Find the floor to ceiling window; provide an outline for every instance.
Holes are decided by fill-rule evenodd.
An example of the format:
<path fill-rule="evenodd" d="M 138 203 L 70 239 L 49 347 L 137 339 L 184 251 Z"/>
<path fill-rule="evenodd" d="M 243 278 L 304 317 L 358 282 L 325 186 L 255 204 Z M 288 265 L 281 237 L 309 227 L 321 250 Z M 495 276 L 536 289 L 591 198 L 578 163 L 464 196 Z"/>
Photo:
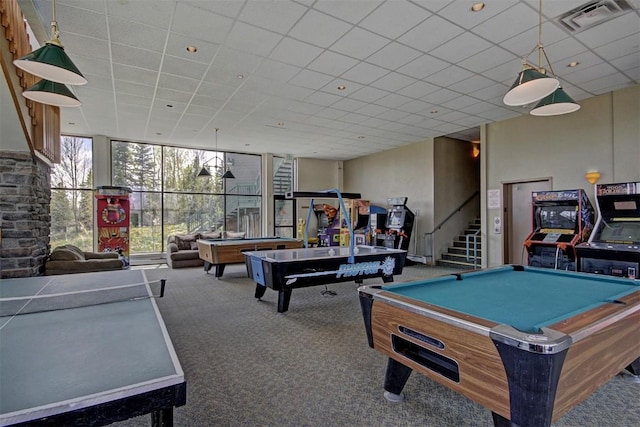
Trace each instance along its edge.
<path fill-rule="evenodd" d="M 61 140 L 61 161 L 53 166 L 51 173 L 51 200 L 50 209 L 51 219 L 50 244 L 52 248 L 66 244 L 72 244 L 86 251 L 93 251 L 93 198 L 92 139 L 62 135 Z"/>
<path fill-rule="evenodd" d="M 150 253 L 164 251 L 166 236 L 178 233 L 194 233 L 208 231 L 243 231 L 247 237 L 261 236 L 261 199 L 260 186 L 261 176 L 260 155 L 217 152 L 120 141 L 111 141 L 112 169 L 112 185 L 129 187 L 132 191 L 130 198 L 131 220 L 130 240 L 132 253 Z M 226 169 L 224 164 L 232 171 L 234 178 L 226 179 L 222 177 Z M 199 176 L 203 166 L 208 173 Z"/>
<path fill-rule="evenodd" d="M 296 236 L 296 223 L 295 218 L 296 206 L 295 199 L 286 199 L 286 193 L 293 190 L 293 160 L 277 156 L 273 156 L 273 181 L 274 203 L 274 235 L 282 237 L 292 238 Z"/>

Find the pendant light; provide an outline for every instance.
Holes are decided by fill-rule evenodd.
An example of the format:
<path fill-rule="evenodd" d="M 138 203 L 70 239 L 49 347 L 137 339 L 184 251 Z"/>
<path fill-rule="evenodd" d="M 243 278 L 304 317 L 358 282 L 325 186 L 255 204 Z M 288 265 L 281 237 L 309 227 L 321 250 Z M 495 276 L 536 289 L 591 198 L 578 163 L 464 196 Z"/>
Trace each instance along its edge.
<path fill-rule="evenodd" d="M 579 110 L 581 107 L 560 87 L 551 94 L 545 97 L 537 104 L 535 108 L 530 111 L 530 114 L 536 116 L 549 116 L 565 114 Z"/>
<path fill-rule="evenodd" d="M 20 58 L 13 61 L 15 66 L 31 74 L 53 82 L 74 85 L 82 85 L 87 83 L 86 79 L 65 52 L 62 44 L 59 39 L 59 33 L 56 18 L 56 7 L 55 0 L 52 0 L 52 39 L 46 42 L 44 46 Z"/>
<path fill-rule="evenodd" d="M 81 105 L 81 103 L 75 95 L 64 84 L 42 79 L 22 93 L 24 97 L 31 100 L 39 103 L 61 107 L 77 107 Z"/>
<path fill-rule="evenodd" d="M 542 43 L 542 0 L 539 1 L 538 43 L 524 59 L 522 69 L 514 83 L 503 99 L 504 104 L 510 106 L 525 106 L 543 99 L 531 112 L 532 115 L 545 116 L 569 113 L 577 110 L 581 107 L 560 88 L 560 83 L 553 70 Z M 538 52 L 538 65 L 532 64 L 526 60 L 537 48 Z M 543 65 L 543 57 L 546 61 L 550 72 L 549 75 Z"/>
<path fill-rule="evenodd" d="M 207 178 L 212 176 L 212 175 L 207 166 L 208 161 L 203 164 L 202 168 L 196 177 L 200 178 Z M 215 128 L 215 153 L 216 151 L 215 158 L 215 169 L 217 172 L 218 166 L 218 140 L 217 136 L 219 128 Z M 230 170 L 229 166 L 226 166 L 226 170 L 221 177 L 223 179 L 235 179 L 235 177 Z M 224 162 L 223 165 L 224 168 Z"/>

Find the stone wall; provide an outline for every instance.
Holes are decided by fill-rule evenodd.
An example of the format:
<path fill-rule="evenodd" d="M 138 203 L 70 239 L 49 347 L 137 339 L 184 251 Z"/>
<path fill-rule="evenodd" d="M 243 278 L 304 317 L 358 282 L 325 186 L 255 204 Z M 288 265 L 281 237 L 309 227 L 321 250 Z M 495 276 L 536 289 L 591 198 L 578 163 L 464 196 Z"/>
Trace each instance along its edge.
<path fill-rule="evenodd" d="M 26 152 L 0 152 L 0 278 L 29 277 L 44 274 L 44 265 L 49 252 L 50 214 L 50 166 Z"/>

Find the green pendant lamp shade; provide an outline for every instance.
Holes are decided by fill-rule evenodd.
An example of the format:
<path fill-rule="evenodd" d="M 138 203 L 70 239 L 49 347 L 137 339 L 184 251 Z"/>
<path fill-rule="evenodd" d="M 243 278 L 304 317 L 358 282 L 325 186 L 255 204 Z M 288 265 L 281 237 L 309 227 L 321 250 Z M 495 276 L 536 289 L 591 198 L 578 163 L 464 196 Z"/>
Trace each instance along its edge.
<path fill-rule="evenodd" d="M 227 167 L 225 172 L 222 176 L 223 179 L 235 179 L 235 177 L 231 171 L 230 170 L 228 166 Z"/>
<path fill-rule="evenodd" d="M 47 42 L 47 43 L 38 49 L 14 61 L 16 66 L 31 74 L 53 82 L 75 85 L 82 85 L 87 83 L 86 79 L 65 52 L 63 47 L 54 41 Z"/>
<path fill-rule="evenodd" d="M 562 88 L 559 88 L 551 94 L 545 97 L 537 104 L 535 108 L 530 111 L 530 114 L 536 116 L 549 116 L 565 114 L 574 112 L 580 109 L 582 107 L 574 101 Z"/>
<path fill-rule="evenodd" d="M 555 91 L 559 86 L 559 81 L 555 78 L 542 73 L 532 68 L 526 68 L 520 72 L 514 83 L 503 99 L 504 105 L 515 106 L 521 106 L 530 104 L 541 99 Z"/>
<path fill-rule="evenodd" d="M 26 98 L 39 103 L 61 107 L 77 107 L 81 105 L 81 103 L 77 98 L 64 84 L 53 82 L 43 79 L 38 82 L 23 92 L 23 96 Z"/>
<path fill-rule="evenodd" d="M 211 173 L 210 172 L 206 166 L 203 166 L 199 173 L 198 172 L 197 178 L 206 178 L 211 177 Z"/>

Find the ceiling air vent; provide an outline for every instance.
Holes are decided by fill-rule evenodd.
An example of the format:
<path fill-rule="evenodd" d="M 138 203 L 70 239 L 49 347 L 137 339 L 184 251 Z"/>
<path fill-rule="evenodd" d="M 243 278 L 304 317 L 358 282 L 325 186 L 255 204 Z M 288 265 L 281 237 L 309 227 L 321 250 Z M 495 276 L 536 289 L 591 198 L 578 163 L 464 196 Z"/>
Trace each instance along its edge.
<path fill-rule="evenodd" d="M 610 20 L 633 9 L 627 0 L 602 0 L 598 1 L 592 1 L 561 15 L 557 20 L 560 24 L 572 32 L 579 32 Z"/>

